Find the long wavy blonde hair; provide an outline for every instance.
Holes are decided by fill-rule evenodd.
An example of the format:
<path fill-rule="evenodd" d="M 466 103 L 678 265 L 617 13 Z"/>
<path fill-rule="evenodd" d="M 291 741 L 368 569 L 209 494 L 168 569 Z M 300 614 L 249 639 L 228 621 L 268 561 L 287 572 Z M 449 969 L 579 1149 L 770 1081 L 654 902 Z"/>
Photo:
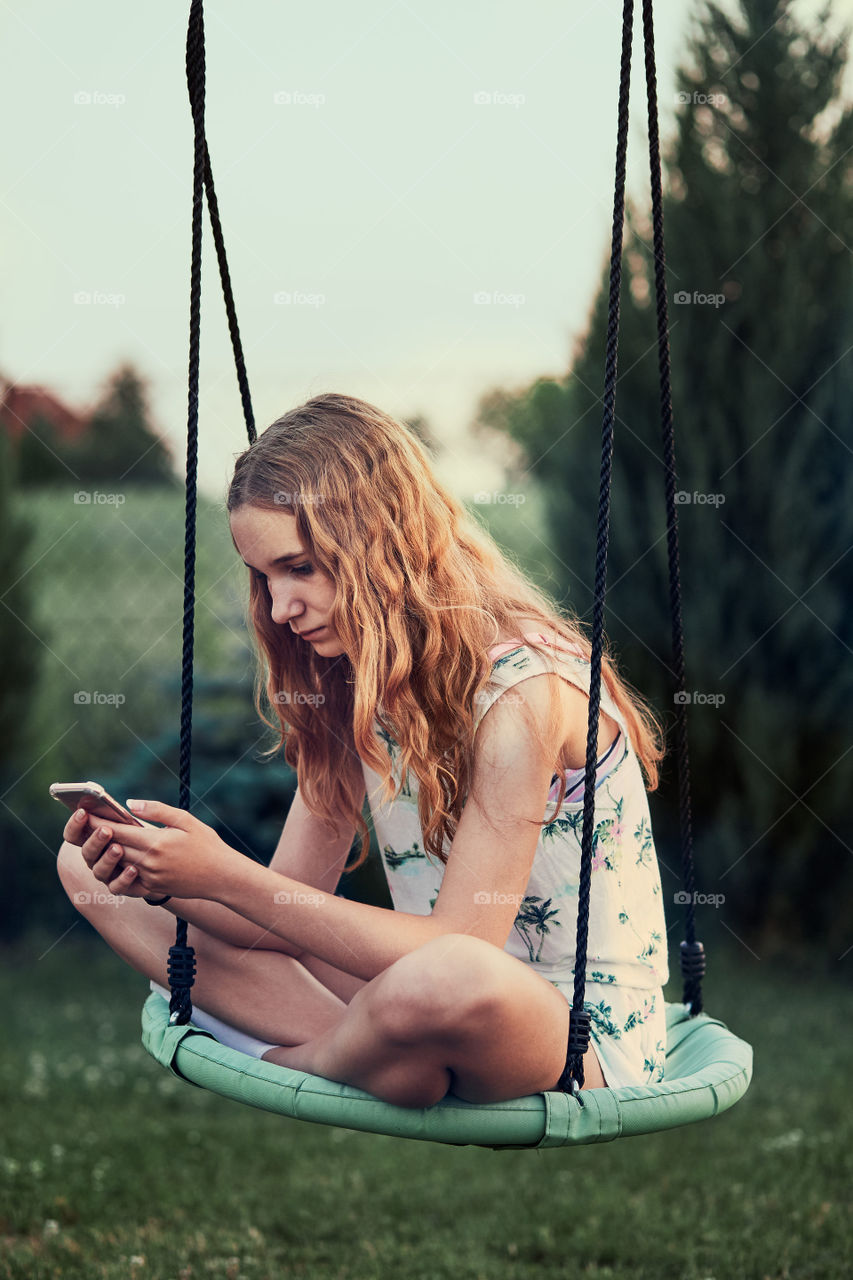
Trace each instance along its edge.
<path fill-rule="evenodd" d="M 445 862 L 472 779 L 476 708 L 492 667 L 486 651 L 504 634 L 514 637 L 519 619 L 534 620 L 564 638 L 589 659 L 591 646 L 577 619 L 567 617 L 549 595 L 535 586 L 435 477 L 426 449 L 410 429 L 373 405 L 348 395 L 320 394 L 277 420 L 238 458 L 226 502 L 229 513 L 245 505 L 293 514 L 307 556 L 337 584 L 331 623 L 346 652 L 327 659 L 271 618 L 271 599 L 264 574 L 250 570 L 249 616 L 259 652 L 256 703 L 260 716 L 281 734 L 275 748 L 296 772 L 300 792 L 309 808 L 334 830 L 338 820 L 355 826 L 362 839 L 354 870 L 369 856 L 369 833 L 361 811 L 364 788 L 362 760 L 381 776 L 384 802 L 398 794 L 410 768 L 418 780 L 418 807 L 425 851 Z M 624 718 L 649 791 L 658 786 L 658 763 L 664 755 L 662 729 L 647 704 L 618 675 L 605 643 L 601 679 Z M 553 694 L 549 743 L 556 749 L 555 772 L 561 779 L 569 767 Z M 374 722 L 399 749 L 400 777 L 395 780 L 388 750 L 375 731 Z"/>

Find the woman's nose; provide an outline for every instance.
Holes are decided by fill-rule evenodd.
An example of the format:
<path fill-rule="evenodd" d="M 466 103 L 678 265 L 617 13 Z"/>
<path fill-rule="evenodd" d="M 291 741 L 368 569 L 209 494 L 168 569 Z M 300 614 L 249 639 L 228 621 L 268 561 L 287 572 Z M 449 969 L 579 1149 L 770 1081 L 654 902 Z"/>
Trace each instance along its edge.
<path fill-rule="evenodd" d="M 279 590 L 271 594 L 271 619 L 277 625 L 283 625 L 289 623 L 293 617 L 297 616 L 300 611 L 298 603 L 294 594 Z"/>

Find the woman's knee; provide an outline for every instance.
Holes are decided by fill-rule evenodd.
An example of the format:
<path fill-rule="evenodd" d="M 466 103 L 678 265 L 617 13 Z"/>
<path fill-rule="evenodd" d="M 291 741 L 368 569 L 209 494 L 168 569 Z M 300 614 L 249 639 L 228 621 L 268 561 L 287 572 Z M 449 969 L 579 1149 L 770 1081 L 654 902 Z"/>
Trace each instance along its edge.
<path fill-rule="evenodd" d="M 389 1038 L 405 1043 L 414 1042 L 428 1032 L 452 1033 L 475 1028 L 483 1017 L 489 1017 L 500 1000 L 502 987 L 499 967 L 501 952 L 482 939 L 463 934 L 446 934 L 427 942 L 391 965 L 373 983 L 362 989 L 354 999 L 370 999 L 377 1026 Z"/>
<path fill-rule="evenodd" d="M 57 869 L 60 879 L 64 885 L 77 871 L 79 866 L 86 869 L 80 848 L 63 840 L 60 846 L 57 857 Z"/>
<path fill-rule="evenodd" d="M 80 848 L 67 842 L 62 842 L 57 859 L 57 869 L 59 878 L 69 899 L 81 914 L 89 915 L 100 907 L 108 905 L 114 907 L 124 900 L 120 897 L 111 894 L 106 884 L 98 880 L 83 859 Z"/>
<path fill-rule="evenodd" d="M 81 850 L 78 846 L 62 841 L 57 858 L 57 872 L 60 880 L 70 899 L 78 906 L 84 901 L 79 895 L 85 890 L 91 891 L 97 883 L 91 870 L 84 861 Z"/>

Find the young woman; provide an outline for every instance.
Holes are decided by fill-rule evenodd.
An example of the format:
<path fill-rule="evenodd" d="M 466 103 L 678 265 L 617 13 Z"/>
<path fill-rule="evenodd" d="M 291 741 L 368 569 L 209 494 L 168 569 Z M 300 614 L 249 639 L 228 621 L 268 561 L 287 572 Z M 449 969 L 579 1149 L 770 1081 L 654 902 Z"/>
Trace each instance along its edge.
<path fill-rule="evenodd" d="M 153 800 L 127 803 L 155 828 L 100 823 L 79 810 L 66 824 L 58 871 L 69 896 L 118 954 L 165 992 L 175 914 L 187 919 L 198 962 L 193 1021 L 246 1053 L 358 1087 L 399 1106 L 431 1106 L 449 1092 L 469 1102 L 492 1102 L 556 1088 L 564 1068 L 573 982 L 589 691 L 589 642 L 548 596 L 530 584 L 433 474 L 427 453 L 411 431 L 369 403 L 327 393 L 276 420 L 238 460 L 227 501 L 234 544 L 250 573 L 250 619 L 261 656 L 257 709 L 269 705 L 286 761 L 297 772 L 297 791 L 269 868 L 239 855 L 195 816 Z M 584 1088 L 613 1087 L 662 1080 L 665 1050 L 666 929 L 646 789 L 654 790 L 663 749 L 660 726 L 604 655 L 602 673 L 586 994 L 592 1025 Z M 364 799 L 368 799 L 394 910 L 353 902 L 334 894 L 357 831 L 360 866 L 370 850 Z"/>

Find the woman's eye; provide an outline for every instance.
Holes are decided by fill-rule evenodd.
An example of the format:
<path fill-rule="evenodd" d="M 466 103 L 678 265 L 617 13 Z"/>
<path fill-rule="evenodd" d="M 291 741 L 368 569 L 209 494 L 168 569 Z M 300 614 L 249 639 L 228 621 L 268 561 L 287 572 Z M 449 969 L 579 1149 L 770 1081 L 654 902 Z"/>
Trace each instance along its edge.
<path fill-rule="evenodd" d="M 295 573 L 299 573 L 305 575 L 311 574 L 314 570 L 310 564 L 304 564 L 299 566 L 294 566 L 292 571 Z"/>

